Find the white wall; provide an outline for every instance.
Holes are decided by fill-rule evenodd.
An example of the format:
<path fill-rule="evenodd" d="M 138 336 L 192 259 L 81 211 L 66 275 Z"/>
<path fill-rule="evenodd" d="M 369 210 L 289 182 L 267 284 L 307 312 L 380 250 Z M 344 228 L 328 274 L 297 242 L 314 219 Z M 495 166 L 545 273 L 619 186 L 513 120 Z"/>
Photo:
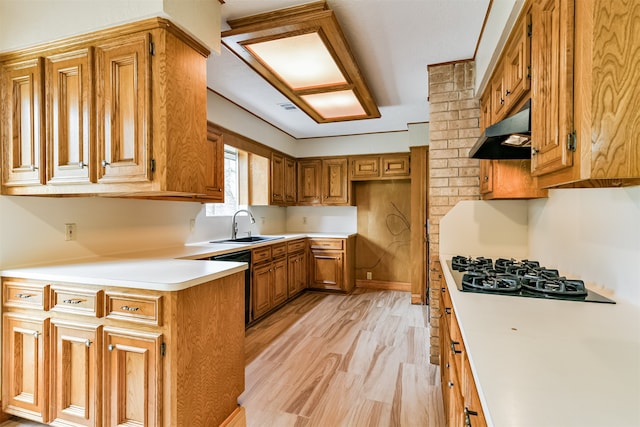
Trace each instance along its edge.
<path fill-rule="evenodd" d="M 118 199 L 88 197 L 62 198 L 0 196 L 0 269 L 128 252 L 140 250 L 167 247 L 184 244 L 190 236 L 190 219 L 195 219 L 202 207 L 201 203 Z M 64 223 L 75 223 L 77 227 L 77 241 L 64 241 Z"/>
<path fill-rule="evenodd" d="M 478 95 L 483 91 L 500 55 L 517 17 L 521 10 L 524 4 L 524 0 L 500 0 L 498 1 L 493 1 L 489 15 L 476 53 L 475 62 L 475 90 Z"/>
<path fill-rule="evenodd" d="M 345 206 L 307 207 L 302 206 L 298 207 L 287 207 L 286 228 L 288 232 L 317 233 L 357 233 L 357 208 L 352 206 Z"/>
<path fill-rule="evenodd" d="M 156 16 L 166 17 L 185 30 L 215 52 L 220 52 L 220 4 L 217 0 L 56 0 L 0 0 L 0 52 L 33 45 L 116 25 Z"/>
<path fill-rule="evenodd" d="M 640 306 L 640 186 L 635 187 L 614 189 L 572 189 L 550 190 L 548 199 L 541 199 L 529 202 L 529 228 L 530 256 L 550 266 L 556 267 L 564 274 L 579 277 L 588 284 L 609 289 L 615 291 L 614 298 L 624 298 Z"/>

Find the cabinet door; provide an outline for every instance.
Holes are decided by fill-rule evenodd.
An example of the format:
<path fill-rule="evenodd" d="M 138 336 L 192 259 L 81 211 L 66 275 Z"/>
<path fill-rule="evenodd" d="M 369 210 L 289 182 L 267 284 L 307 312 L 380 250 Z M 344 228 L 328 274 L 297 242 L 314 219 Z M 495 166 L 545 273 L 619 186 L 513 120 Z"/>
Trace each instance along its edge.
<path fill-rule="evenodd" d="M 297 198 L 297 184 L 296 167 L 296 163 L 295 159 L 289 157 L 285 157 L 284 187 L 284 193 L 285 203 L 288 205 L 295 205 Z"/>
<path fill-rule="evenodd" d="M 47 391 L 48 377 L 49 319 L 42 320 L 29 318 L 7 313 L 3 320 L 2 397 L 3 411 L 42 422 L 48 422 L 47 415 Z"/>
<path fill-rule="evenodd" d="M 97 410 L 100 406 L 99 358 L 101 345 L 99 332 L 100 326 L 65 322 L 54 319 L 52 323 L 51 333 L 52 349 L 51 359 L 52 375 L 52 392 L 51 396 L 52 420 L 61 424 L 93 426 L 100 424 Z"/>
<path fill-rule="evenodd" d="M 23 186 L 44 184 L 44 162 L 42 158 L 44 137 L 43 61 L 41 57 L 32 60 L 4 65 L 2 72 L 2 121 L 0 129 L 3 154 L 3 167 L 2 184 L 6 186 Z"/>
<path fill-rule="evenodd" d="M 99 160 L 101 164 L 98 175 L 99 181 L 104 183 L 115 182 L 142 182 L 151 180 L 150 161 L 151 110 L 150 106 L 151 86 L 150 36 L 146 33 L 136 35 L 107 44 L 99 45 L 96 49 L 96 89 L 97 99 Z"/>
<path fill-rule="evenodd" d="M 272 283 L 273 289 L 271 305 L 275 306 L 285 301 L 288 297 L 288 288 L 287 265 L 286 256 L 281 259 L 273 261 Z"/>
<path fill-rule="evenodd" d="M 495 123 L 503 118 L 506 111 L 505 107 L 504 88 L 504 73 L 500 71 L 503 70 L 503 64 L 501 61 L 496 67 L 497 72 L 490 83 L 491 91 L 491 113 L 492 115 L 491 122 Z"/>
<path fill-rule="evenodd" d="M 489 193 L 493 191 L 493 172 L 495 160 L 489 160 L 482 159 L 480 162 L 480 193 L 483 194 Z"/>
<path fill-rule="evenodd" d="M 573 131 L 573 96 L 574 0 L 545 0 L 532 4 L 532 92 L 531 96 L 532 158 L 532 172 L 534 176 L 545 174 L 563 169 L 573 164 L 573 154 L 568 143 L 569 134 Z"/>
<path fill-rule="evenodd" d="M 271 183 L 270 204 L 275 205 L 284 205 L 284 195 L 285 169 L 284 156 L 274 152 L 271 157 Z"/>
<path fill-rule="evenodd" d="M 290 298 L 306 288 L 306 258 L 303 252 L 295 255 L 290 255 L 288 259 L 288 290 Z"/>
<path fill-rule="evenodd" d="M 382 167 L 381 176 L 386 178 L 390 178 L 394 177 L 398 178 L 403 177 L 410 177 L 410 159 L 409 154 L 397 154 L 393 155 L 381 155 Z"/>
<path fill-rule="evenodd" d="M 208 128 L 207 137 L 208 142 L 206 156 L 206 173 L 205 177 L 206 193 L 210 198 L 212 202 L 224 203 L 224 146 L 223 135 Z"/>
<path fill-rule="evenodd" d="M 328 159 L 322 161 L 322 204 L 334 204 L 343 205 L 349 203 L 347 159 Z"/>
<path fill-rule="evenodd" d="M 298 204 L 317 204 L 321 203 L 321 185 L 322 161 L 318 159 L 313 160 L 302 160 L 298 161 Z"/>
<path fill-rule="evenodd" d="M 111 426 L 127 425 L 156 426 L 162 425 L 161 413 L 162 373 L 162 364 L 160 352 L 160 346 L 162 342 L 162 335 L 156 334 L 104 328 L 104 371 L 104 424 Z"/>
<path fill-rule="evenodd" d="M 92 81 L 93 53 L 91 49 L 80 50 L 48 57 L 46 63 L 46 90 L 48 99 L 47 124 L 48 131 L 47 140 L 47 181 L 52 184 L 77 183 L 88 183 L 92 180 L 90 174 L 97 166 L 94 161 L 95 155 L 92 151 L 92 121 L 93 115 L 92 106 L 93 100 Z"/>
<path fill-rule="evenodd" d="M 253 318 L 256 319 L 268 311 L 271 307 L 271 301 L 270 292 L 272 277 L 272 266 L 270 262 L 253 268 L 252 289 Z"/>
<path fill-rule="evenodd" d="M 351 179 L 354 180 L 376 178 L 380 176 L 380 156 L 372 156 L 370 157 L 359 157 L 351 160 Z"/>
<path fill-rule="evenodd" d="M 504 70 L 505 76 L 504 96 L 507 110 L 511 109 L 530 89 L 530 71 L 531 57 L 529 28 L 530 18 L 530 14 L 526 14 L 523 19 L 513 31 L 514 37 L 509 43 L 509 49 L 506 53 Z"/>
<path fill-rule="evenodd" d="M 311 256 L 311 287 L 320 289 L 343 290 L 343 252 L 321 251 L 312 251 Z"/>

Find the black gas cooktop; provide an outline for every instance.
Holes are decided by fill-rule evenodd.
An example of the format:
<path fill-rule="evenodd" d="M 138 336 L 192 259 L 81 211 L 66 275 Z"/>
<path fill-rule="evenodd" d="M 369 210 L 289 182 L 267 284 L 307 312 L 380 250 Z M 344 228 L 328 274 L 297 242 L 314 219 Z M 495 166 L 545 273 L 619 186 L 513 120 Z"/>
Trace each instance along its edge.
<path fill-rule="evenodd" d="M 491 258 L 455 256 L 448 262 L 459 291 L 490 294 L 587 302 L 608 303 L 615 303 L 614 301 L 586 288 L 583 281 L 575 279 L 569 279 L 559 274 L 557 270 L 545 268 L 538 261 L 498 258 L 494 262 Z"/>

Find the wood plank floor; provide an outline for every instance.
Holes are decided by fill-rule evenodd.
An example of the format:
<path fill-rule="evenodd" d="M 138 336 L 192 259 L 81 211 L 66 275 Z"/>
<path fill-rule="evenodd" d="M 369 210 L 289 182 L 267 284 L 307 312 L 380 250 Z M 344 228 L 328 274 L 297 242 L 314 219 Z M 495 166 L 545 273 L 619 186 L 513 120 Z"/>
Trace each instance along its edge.
<path fill-rule="evenodd" d="M 405 292 L 356 289 L 350 296 L 310 292 L 306 293 L 266 319 L 246 331 L 246 388 L 239 400 L 246 410 L 248 426 L 444 426 L 444 420 L 438 368 L 428 363 L 429 333 L 426 320 L 426 307 L 410 305 L 410 294 Z"/>
<path fill-rule="evenodd" d="M 246 356 L 246 387 L 238 402 L 245 407 L 248 427 L 298 427 L 421 426 L 436 427 L 445 426 L 439 377 L 439 368 L 428 363 L 429 333 L 426 320 L 426 307 L 411 305 L 409 292 L 368 290 L 358 288 L 352 295 L 342 295 L 307 292 L 267 318 L 247 330 L 245 346 Z M 41 424 L 16 420 L 1 423 L 0 427 L 16 427 L 37 426 Z"/>

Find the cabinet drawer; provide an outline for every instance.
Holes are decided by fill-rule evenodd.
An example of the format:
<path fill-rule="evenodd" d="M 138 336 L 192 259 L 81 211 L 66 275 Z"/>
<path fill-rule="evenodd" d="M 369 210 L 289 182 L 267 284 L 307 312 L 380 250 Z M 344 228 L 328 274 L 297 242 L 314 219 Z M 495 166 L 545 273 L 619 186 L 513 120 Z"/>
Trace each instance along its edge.
<path fill-rule="evenodd" d="M 273 258 L 277 258 L 283 256 L 287 254 L 287 243 L 281 243 L 279 244 L 275 244 L 271 246 L 272 256 Z"/>
<path fill-rule="evenodd" d="M 264 247 L 252 250 L 252 264 L 255 264 L 263 261 L 268 260 L 272 257 L 272 250 L 271 246 L 268 246 Z"/>
<path fill-rule="evenodd" d="M 103 316 L 102 304 L 103 298 L 103 290 L 73 288 L 65 286 L 52 285 L 50 294 L 51 296 L 51 311 L 65 312 L 90 316 L 99 317 Z"/>
<path fill-rule="evenodd" d="M 344 240 L 342 239 L 310 239 L 310 248 L 313 249 L 339 250 L 343 250 Z"/>
<path fill-rule="evenodd" d="M 288 253 L 291 253 L 304 250 L 306 246 L 306 243 L 304 239 L 300 239 L 302 240 L 297 240 L 289 242 L 288 243 Z"/>
<path fill-rule="evenodd" d="M 383 156 L 382 161 L 382 177 L 391 177 L 410 176 L 409 155 L 399 155 L 393 156 Z"/>
<path fill-rule="evenodd" d="M 32 283 L 9 279 L 2 280 L 4 292 L 3 293 L 3 304 L 7 307 L 16 307 L 31 308 L 41 310 L 49 310 L 48 291 L 49 285 L 42 283 Z"/>
<path fill-rule="evenodd" d="M 161 306 L 162 296 L 136 295 L 107 291 L 105 296 L 106 318 L 115 319 L 160 326 L 161 324 Z"/>

